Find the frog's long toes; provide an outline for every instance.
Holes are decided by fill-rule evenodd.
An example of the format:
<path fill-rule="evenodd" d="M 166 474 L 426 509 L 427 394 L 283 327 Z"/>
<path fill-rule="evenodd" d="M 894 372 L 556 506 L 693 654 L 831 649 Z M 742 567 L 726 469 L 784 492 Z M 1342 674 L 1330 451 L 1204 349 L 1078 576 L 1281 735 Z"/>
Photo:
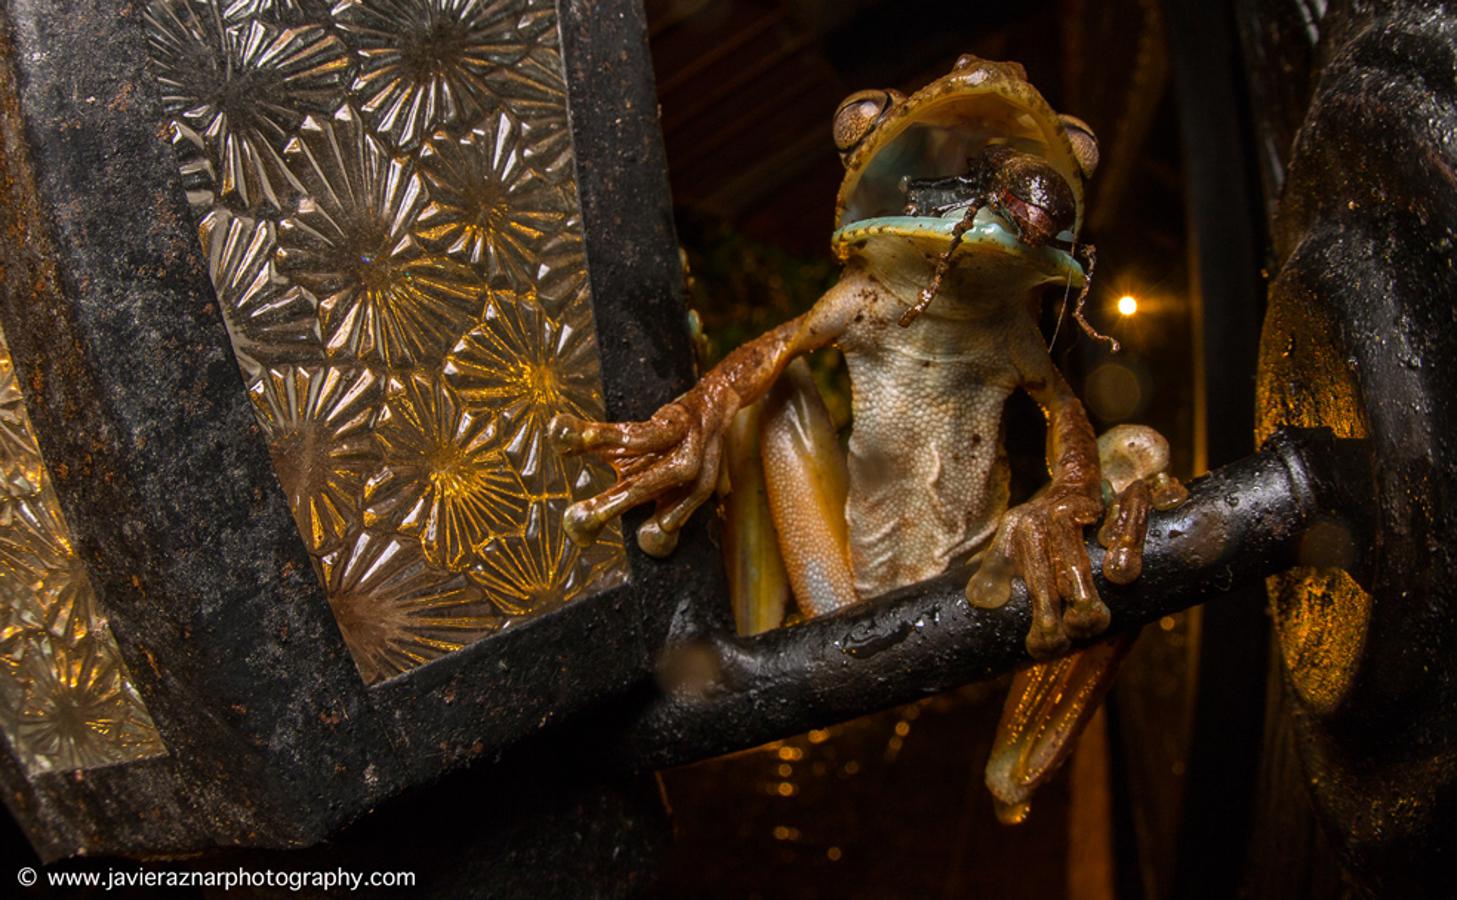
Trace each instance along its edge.
<path fill-rule="evenodd" d="M 977 569 L 968 580 L 965 591 L 968 602 L 974 607 L 992 609 L 1001 607 L 1010 599 L 1015 572 L 1011 564 L 1000 557 L 992 554 L 987 554 Z"/>
<path fill-rule="evenodd" d="M 666 530 L 656 518 L 651 518 L 639 527 L 637 533 L 637 542 L 642 551 L 650 556 L 657 558 L 665 558 L 674 550 L 678 541 L 678 532 Z"/>
<path fill-rule="evenodd" d="M 1163 512 L 1180 505 L 1188 496 L 1188 490 L 1179 480 L 1166 472 L 1162 472 L 1152 477 L 1151 491 L 1153 508 Z"/>
<path fill-rule="evenodd" d="M 1124 585 L 1132 583 L 1141 575 L 1142 557 L 1141 547 L 1130 544 L 1118 544 L 1108 550 L 1104 557 L 1102 570 L 1105 578 L 1113 584 Z"/>
<path fill-rule="evenodd" d="M 586 448 L 586 421 L 569 414 L 562 413 L 556 415 L 549 421 L 547 429 L 550 440 L 562 451 L 568 453 L 580 452 Z"/>
<path fill-rule="evenodd" d="M 1035 622 L 1026 639 L 1026 648 L 1032 657 L 1039 660 L 1053 658 L 1061 655 L 1069 649 L 1071 643 L 1067 633 L 1061 624 L 1040 628 Z"/>
<path fill-rule="evenodd" d="M 1068 635 L 1081 639 L 1093 637 L 1106 630 L 1111 620 L 1110 610 L 1101 599 L 1093 598 L 1085 602 L 1072 605 L 1065 611 L 1062 621 Z"/>
<path fill-rule="evenodd" d="M 1013 803 L 1007 803 L 993 796 L 994 812 L 999 822 L 1003 825 L 1018 825 L 1026 822 L 1031 810 L 1031 803 L 1025 800 Z"/>
<path fill-rule="evenodd" d="M 573 543 L 585 548 L 594 545 L 604 524 L 597 515 L 593 513 L 589 503 L 585 501 L 569 505 L 563 517 L 563 527 L 566 534 Z"/>

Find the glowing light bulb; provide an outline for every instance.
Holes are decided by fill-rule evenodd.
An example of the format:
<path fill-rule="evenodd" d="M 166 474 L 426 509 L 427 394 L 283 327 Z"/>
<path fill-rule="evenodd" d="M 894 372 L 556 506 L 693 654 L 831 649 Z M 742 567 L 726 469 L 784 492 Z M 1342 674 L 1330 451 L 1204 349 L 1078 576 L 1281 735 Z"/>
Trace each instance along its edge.
<path fill-rule="evenodd" d="M 1138 311 L 1138 301 L 1133 295 L 1124 295 L 1117 300 L 1117 308 L 1119 313 L 1124 316 L 1132 316 Z"/>

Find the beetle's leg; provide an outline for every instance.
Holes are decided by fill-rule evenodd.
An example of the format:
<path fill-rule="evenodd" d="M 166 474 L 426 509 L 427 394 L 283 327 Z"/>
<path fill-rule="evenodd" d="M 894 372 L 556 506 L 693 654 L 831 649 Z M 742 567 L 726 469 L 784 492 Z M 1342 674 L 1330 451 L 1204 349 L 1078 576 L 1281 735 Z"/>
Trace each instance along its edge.
<path fill-rule="evenodd" d="M 808 619 L 857 602 L 850 560 L 845 509 L 848 482 L 845 458 L 830 417 L 805 361 L 797 360 L 789 366 L 766 400 L 760 431 L 767 497 L 788 576 L 801 613 Z"/>
<path fill-rule="evenodd" d="M 947 247 L 936 263 L 930 283 L 920 292 L 916 303 L 903 312 L 897 323 L 902 327 L 909 327 L 930 304 L 935 299 L 943 280 L 950 267 L 952 258 L 966 231 L 971 230 L 976 215 L 985 204 L 985 197 L 974 197 L 967 205 L 962 217 L 953 228 Z"/>
<path fill-rule="evenodd" d="M 1075 320 L 1086 334 L 1095 340 L 1106 342 L 1113 353 L 1120 352 L 1121 346 L 1119 341 L 1096 330 L 1085 317 L 1084 312 L 1085 304 L 1091 287 L 1097 259 L 1095 246 L 1090 243 L 1077 246 L 1076 255 L 1082 259 L 1085 265 L 1085 278 L 1074 307 L 1073 315 Z"/>

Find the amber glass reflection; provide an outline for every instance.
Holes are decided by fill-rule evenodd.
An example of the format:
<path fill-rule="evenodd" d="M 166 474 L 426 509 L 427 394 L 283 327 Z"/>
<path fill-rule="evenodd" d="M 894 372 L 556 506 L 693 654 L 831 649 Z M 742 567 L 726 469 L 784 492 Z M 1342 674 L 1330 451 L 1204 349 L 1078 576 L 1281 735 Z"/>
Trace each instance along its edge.
<path fill-rule="evenodd" d="M 81 769 L 165 755 L 166 750 L 122 660 L 83 563 L 77 557 L 32 428 L 4 337 L 0 332 L 0 730 L 30 776 L 56 770 Z"/>
<path fill-rule="evenodd" d="M 544 0 L 153 0 L 146 11 L 154 72 L 170 119 L 171 135 L 226 324 L 301 534 L 314 556 L 343 635 L 366 682 L 377 682 L 444 655 L 522 619 L 621 581 L 625 570 L 620 531 L 586 554 L 562 539 L 558 520 L 565 505 L 605 484 L 596 466 L 562 459 L 547 442 L 544 424 L 558 411 L 601 418 L 603 405 L 554 2 Z"/>

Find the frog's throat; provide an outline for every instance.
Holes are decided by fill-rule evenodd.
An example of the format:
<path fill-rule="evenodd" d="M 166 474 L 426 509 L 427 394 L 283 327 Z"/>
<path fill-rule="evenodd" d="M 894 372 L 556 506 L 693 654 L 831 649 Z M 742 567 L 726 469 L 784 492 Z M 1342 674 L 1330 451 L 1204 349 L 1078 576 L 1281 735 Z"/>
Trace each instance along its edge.
<path fill-rule="evenodd" d="M 953 256 L 953 261 L 974 254 L 1007 256 L 1021 260 L 1029 269 L 1045 276 L 1048 281 L 1066 282 L 1073 289 L 1081 288 L 1086 280 L 1083 266 L 1068 252 L 1051 246 L 1030 246 L 1022 242 L 998 221 L 980 217 L 975 225 L 966 231 Z M 881 239 L 903 240 L 918 245 L 930 256 L 944 253 L 958 220 L 954 218 L 906 216 L 884 216 L 859 221 L 840 227 L 831 238 L 832 251 L 842 263 L 854 256 L 872 240 Z"/>

